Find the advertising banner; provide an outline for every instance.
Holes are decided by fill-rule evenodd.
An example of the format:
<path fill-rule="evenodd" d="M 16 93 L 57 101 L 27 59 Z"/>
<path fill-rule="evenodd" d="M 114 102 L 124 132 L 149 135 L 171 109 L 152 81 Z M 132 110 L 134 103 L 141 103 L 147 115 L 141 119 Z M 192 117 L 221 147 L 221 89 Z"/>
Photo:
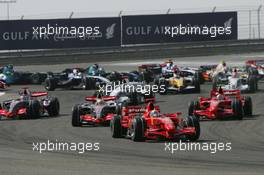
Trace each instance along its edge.
<path fill-rule="evenodd" d="M 136 44 L 167 43 L 178 42 L 207 41 L 218 40 L 237 40 L 238 36 L 237 17 L 237 12 L 216 12 L 214 13 L 203 13 L 181 14 L 148 15 L 126 16 L 122 16 L 122 34 L 123 38 L 122 43 L 123 45 Z"/>
<path fill-rule="evenodd" d="M 27 20 L 20 20 L 0 21 L 0 50 L 23 49 L 42 49 L 65 48 L 94 47 L 109 46 L 120 46 L 121 42 L 120 18 L 118 17 L 116 18 L 89 18 L 71 19 Z"/>

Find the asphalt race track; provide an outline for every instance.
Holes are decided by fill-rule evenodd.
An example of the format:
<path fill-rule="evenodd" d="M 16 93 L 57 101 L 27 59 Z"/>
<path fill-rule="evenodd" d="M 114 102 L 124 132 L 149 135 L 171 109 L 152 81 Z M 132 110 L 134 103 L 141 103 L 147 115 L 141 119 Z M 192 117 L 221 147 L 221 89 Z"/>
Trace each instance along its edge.
<path fill-rule="evenodd" d="M 45 118 L 34 120 L 4 120 L 0 121 L 0 175 L 27 174 L 27 175 L 46 174 L 48 175 L 53 174 L 70 175 L 77 174 L 99 174 L 97 175 L 106 174 L 154 174 L 152 175 L 170 174 L 263 174 L 264 170 L 264 107 L 264 84 L 261 82 L 259 86 L 260 90 L 255 94 L 248 94 L 253 98 L 254 112 L 254 116 L 240 121 L 235 120 L 219 121 L 201 121 L 201 136 L 199 140 L 199 144 L 208 143 L 226 143 L 231 142 L 232 151 L 218 151 L 214 154 L 209 151 L 175 151 L 173 154 L 165 150 L 165 142 L 144 142 L 136 143 L 126 139 L 113 139 L 110 135 L 110 129 L 106 127 L 91 127 L 73 128 L 71 125 L 71 110 L 73 105 L 84 101 L 85 96 L 91 94 L 91 91 L 83 91 L 79 90 L 67 91 L 58 90 L 50 94 L 56 96 L 60 99 L 61 107 L 61 116 L 54 118 Z M 44 152 L 40 154 L 38 151 L 33 151 L 33 142 L 46 142 L 49 140 L 55 142 L 59 141 L 68 143 L 72 142 L 99 143 L 100 147 L 99 151 L 87 151 L 83 154 L 71 151 L 64 151 Z M 202 86 L 201 94 L 170 95 L 162 96 L 158 96 L 158 102 L 163 112 L 173 112 L 180 111 L 184 112 L 183 116 L 186 116 L 187 106 L 189 102 L 199 96 L 208 96 L 211 85 L 206 84 Z M 246 60 L 250 56 L 260 56 L 264 54 L 241 55 L 200 57 L 179 59 L 180 64 L 194 64 L 213 62 L 217 63 L 222 59 L 233 64 L 243 64 L 242 60 Z M 33 71 L 63 70 L 62 69 L 73 65 L 65 65 L 37 66 L 28 66 L 18 68 Z M 127 63 L 123 64 L 116 62 L 111 65 L 108 63 L 101 63 L 108 69 L 115 70 L 135 69 L 135 63 Z M 6 94 L 0 97 L 2 100 L 10 98 L 14 96 L 18 89 L 25 86 L 14 86 L 5 92 Z M 43 86 L 27 86 L 35 90 L 44 90 Z M 87 64 L 80 64 L 80 66 L 87 66 Z"/>

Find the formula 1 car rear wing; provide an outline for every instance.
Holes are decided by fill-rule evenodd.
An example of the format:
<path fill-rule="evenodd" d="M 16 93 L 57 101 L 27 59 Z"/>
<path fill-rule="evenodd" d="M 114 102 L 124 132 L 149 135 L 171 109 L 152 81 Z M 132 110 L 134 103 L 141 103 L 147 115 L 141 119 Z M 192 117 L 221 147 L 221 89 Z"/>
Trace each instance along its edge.
<path fill-rule="evenodd" d="M 200 69 L 205 70 L 211 70 L 216 68 L 218 66 L 215 64 L 211 64 L 213 65 L 202 65 L 201 64 Z"/>
<path fill-rule="evenodd" d="M 133 114 L 142 114 L 146 112 L 146 108 L 143 106 L 130 106 L 126 107 L 122 109 L 122 113 L 126 115 Z"/>
<path fill-rule="evenodd" d="M 148 112 L 148 111 L 147 107 L 143 106 L 126 106 L 128 107 L 124 107 L 122 110 L 122 114 L 123 116 L 136 115 L 142 115 L 146 112 Z M 155 106 L 155 109 L 159 111 L 159 107 L 157 106 Z"/>
<path fill-rule="evenodd" d="M 139 66 L 138 67 L 138 71 L 141 72 L 142 72 L 147 69 L 151 70 L 152 72 L 156 74 L 160 74 L 162 71 L 162 65 L 160 64 L 143 64 Z"/>
<path fill-rule="evenodd" d="M 116 98 L 116 96 L 104 96 L 100 98 L 99 98 L 95 96 L 89 96 L 85 97 L 86 102 L 87 101 L 96 102 L 97 99 L 101 99 L 105 101 L 109 101 L 117 99 Z"/>
<path fill-rule="evenodd" d="M 122 111 L 124 115 L 133 114 L 142 114 L 146 112 L 148 112 L 154 109 L 150 109 L 150 106 L 148 105 L 146 106 L 128 106 L 123 108 Z M 160 111 L 159 106 L 153 106 L 155 110 Z"/>
<path fill-rule="evenodd" d="M 248 66 L 260 66 L 264 65 L 264 59 L 260 59 L 262 60 L 249 60 L 244 63 Z"/>
<path fill-rule="evenodd" d="M 47 96 L 48 94 L 48 92 L 32 92 L 31 95 L 31 97 L 38 97 Z"/>
<path fill-rule="evenodd" d="M 157 68 L 161 67 L 161 64 L 143 64 L 137 67 L 140 69 L 151 68 Z"/>
<path fill-rule="evenodd" d="M 149 98 L 150 97 L 145 97 L 145 103 L 151 103 L 149 102 L 155 103 L 156 102 L 156 98 L 155 97 Z"/>
<path fill-rule="evenodd" d="M 241 95 L 241 91 L 239 90 L 223 90 L 225 96 L 236 97 L 238 97 L 238 99 Z"/>
<path fill-rule="evenodd" d="M 241 91 L 239 90 L 223 90 L 223 92 L 224 96 L 235 97 L 239 98 L 241 95 Z M 211 93 L 211 97 L 216 97 L 218 95 L 218 91 L 216 90 L 212 90 Z"/>

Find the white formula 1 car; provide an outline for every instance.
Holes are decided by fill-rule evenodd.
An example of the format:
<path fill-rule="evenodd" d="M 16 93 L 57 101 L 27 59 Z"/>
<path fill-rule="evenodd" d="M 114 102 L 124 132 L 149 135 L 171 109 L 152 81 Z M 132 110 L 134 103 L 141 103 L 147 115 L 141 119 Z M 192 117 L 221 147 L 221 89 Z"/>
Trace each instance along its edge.
<path fill-rule="evenodd" d="M 233 78 L 235 77 L 230 76 L 229 78 L 228 76 L 227 82 L 224 83 L 226 84 L 215 84 L 215 81 L 213 87 L 214 88 L 218 87 L 216 86 L 220 86 L 225 90 L 240 90 L 242 92 L 246 93 L 248 92 L 253 93 L 257 91 L 258 87 L 258 85 L 256 77 L 252 76 L 248 77 L 249 78 L 237 77 Z"/>

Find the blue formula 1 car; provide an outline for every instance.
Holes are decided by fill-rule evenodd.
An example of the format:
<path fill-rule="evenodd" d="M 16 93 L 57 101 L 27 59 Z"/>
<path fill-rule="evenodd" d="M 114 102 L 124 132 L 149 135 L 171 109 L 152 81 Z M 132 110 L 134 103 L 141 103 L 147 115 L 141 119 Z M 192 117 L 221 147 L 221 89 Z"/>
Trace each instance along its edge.
<path fill-rule="evenodd" d="M 41 84 L 46 79 L 47 75 L 46 73 L 35 73 L 29 72 L 15 71 L 13 67 L 13 65 L 9 64 L 10 65 L 6 65 L 1 68 L 0 69 L 0 80 L 4 82 L 9 85 L 12 84 Z"/>

